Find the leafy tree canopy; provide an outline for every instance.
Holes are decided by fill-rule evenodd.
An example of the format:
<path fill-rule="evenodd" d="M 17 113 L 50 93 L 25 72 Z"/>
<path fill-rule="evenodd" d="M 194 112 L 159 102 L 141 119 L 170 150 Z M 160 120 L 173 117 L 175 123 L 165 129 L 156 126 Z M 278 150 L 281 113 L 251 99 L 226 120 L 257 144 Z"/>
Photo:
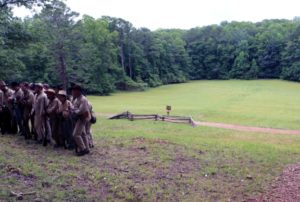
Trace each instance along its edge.
<path fill-rule="evenodd" d="M 151 31 L 146 28 L 136 28 L 129 22 L 123 19 L 106 16 L 98 19 L 88 16 L 78 17 L 77 13 L 71 10 L 63 1 L 55 0 L 0 0 L 0 78 L 9 82 L 14 80 L 34 82 L 47 82 L 51 85 L 58 85 L 65 89 L 73 83 L 82 84 L 91 93 L 106 95 L 116 90 L 140 90 L 165 84 L 178 83 L 198 79 L 258 79 L 280 78 L 288 80 L 300 81 L 300 21 L 298 17 L 293 20 L 266 20 L 257 23 L 245 22 L 222 22 L 221 24 L 195 28 L 188 30 L 172 29 Z M 37 6 L 42 6 L 42 11 L 32 17 L 22 20 L 14 17 L 11 10 L 12 6 L 23 6 L 30 8 Z"/>

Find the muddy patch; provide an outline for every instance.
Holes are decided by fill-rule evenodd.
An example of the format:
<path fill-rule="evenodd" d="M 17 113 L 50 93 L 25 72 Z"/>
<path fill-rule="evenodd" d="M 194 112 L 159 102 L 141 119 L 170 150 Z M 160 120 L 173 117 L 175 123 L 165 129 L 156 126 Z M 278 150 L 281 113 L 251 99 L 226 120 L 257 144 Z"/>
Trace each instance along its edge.
<path fill-rule="evenodd" d="M 160 139 L 151 139 L 139 137 L 135 138 L 120 138 L 104 137 L 95 140 L 95 147 L 90 154 L 81 158 L 74 156 L 74 152 L 62 149 L 54 149 L 49 146 L 45 148 L 32 142 L 26 143 L 23 138 L 15 137 L 6 137 L 2 140 L 0 151 L 4 161 L 0 163 L 0 178 L 4 192 L 0 193 L 0 199 L 11 200 L 7 193 L 12 190 L 18 192 L 25 192 L 36 191 L 38 199 L 46 201 L 131 201 L 198 201 L 200 197 L 205 201 L 233 200 L 240 201 L 244 199 L 247 186 L 256 179 L 243 181 L 230 173 L 226 174 L 224 170 L 233 166 L 241 166 L 239 161 L 230 162 L 222 151 L 216 152 L 192 148 Z M 36 199 L 27 197 L 26 200 L 34 201 Z"/>
<path fill-rule="evenodd" d="M 102 178 L 102 184 L 106 183 L 107 191 L 110 191 L 114 198 L 124 199 L 131 198 L 135 200 L 157 200 L 159 199 L 164 200 L 175 199 L 179 200 L 189 194 L 191 187 L 194 187 L 194 191 L 197 190 L 197 181 L 201 181 L 201 165 L 200 160 L 193 156 L 184 147 L 162 140 L 156 139 L 134 138 L 128 141 L 121 140 L 103 140 L 105 147 L 95 149 L 92 153 L 92 159 L 83 158 L 82 162 L 87 163 L 91 166 L 96 167 L 100 173 L 108 174 Z"/>
<path fill-rule="evenodd" d="M 287 167 L 283 172 L 276 180 L 275 182 L 266 193 L 262 195 L 256 199 L 250 199 L 247 201 L 266 202 L 264 201 L 277 202 L 293 202 L 300 201 L 300 164 L 295 164 Z"/>

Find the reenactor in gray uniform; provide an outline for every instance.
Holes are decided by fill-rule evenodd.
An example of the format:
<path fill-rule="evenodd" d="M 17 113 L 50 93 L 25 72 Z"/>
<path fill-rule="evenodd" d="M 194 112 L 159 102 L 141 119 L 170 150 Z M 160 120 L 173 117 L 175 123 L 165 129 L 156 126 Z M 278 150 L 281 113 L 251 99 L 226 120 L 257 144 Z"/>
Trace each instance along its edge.
<path fill-rule="evenodd" d="M 18 129 L 17 129 L 19 134 L 22 135 L 26 135 L 24 134 L 23 121 L 23 106 L 21 102 L 23 100 L 24 94 L 22 89 L 21 88 L 20 84 L 17 82 L 13 82 L 11 85 L 11 86 L 14 91 L 14 95 L 13 93 L 12 99 L 11 101 L 13 105 L 14 119 L 15 120 L 14 122 L 18 125 L 16 125 Z"/>
<path fill-rule="evenodd" d="M 25 83 L 22 84 L 21 87 L 24 93 L 24 96 L 21 102 L 23 106 L 23 127 L 24 131 L 25 139 L 30 139 L 31 137 L 31 131 L 29 125 L 29 123 L 31 119 L 31 111 L 32 111 L 35 98 L 34 94 L 33 93 L 30 89 L 29 84 L 25 82 Z M 33 125 L 32 126 L 33 128 Z"/>
<path fill-rule="evenodd" d="M 74 139 L 78 148 L 77 155 L 80 156 L 90 153 L 89 142 L 86 131 L 86 124 L 91 120 L 91 116 L 87 98 L 82 94 L 82 89 L 80 86 L 76 85 L 72 87 L 73 103 L 74 108 L 73 112 L 75 119 L 75 125 L 74 129 L 73 134 Z"/>
<path fill-rule="evenodd" d="M 3 101 L 2 110 L 2 118 L 3 122 L 2 124 L 3 128 L 0 130 L 2 130 L 2 134 L 8 133 L 12 134 L 15 132 L 12 127 L 13 123 L 13 118 L 12 120 L 13 114 L 13 106 L 11 101 L 10 103 L 10 100 L 12 97 L 14 93 L 14 92 L 12 89 L 8 88 L 5 82 L 4 81 L 0 81 L 0 90 L 1 90 L 3 94 L 2 103 Z"/>
<path fill-rule="evenodd" d="M 65 148 L 70 150 L 75 148 L 75 145 L 73 135 L 73 123 L 71 114 L 73 109 L 73 106 L 71 102 L 67 99 L 67 95 L 66 91 L 62 90 L 60 90 L 57 95 L 62 104 L 61 105 L 60 114 L 61 112 L 61 116 L 60 122 L 63 139 Z"/>
<path fill-rule="evenodd" d="M 37 137 L 38 143 L 42 144 L 44 140 L 46 137 L 46 108 L 48 104 L 48 102 L 46 94 L 44 93 L 43 86 L 43 85 L 39 83 L 35 85 L 36 98 L 35 99 L 32 115 L 34 112 L 34 124 L 35 132 L 37 133 Z"/>
<path fill-rule="evenodd" d="M 2 90 L 0 90 L 0 129 L 2 134 L 4 134 L 4 127 L 5 129 L 4 122 L 4 118 L 3 120 L 4 116 L 4 112 L 3 114 L 4 106 L 4 94 Z"/>
<path fill-rule="evenodd" d="M 62 134 L 61 133 L 60 126 L 60 122 L 59 115 L 61 107 L 61 103 L 59 99 L 56 96 L 56 94 L 54 90 L 52 89 L 48 89 L 46 92 L 49 102 L 47 108 L 46 113 L 47 111 L 47 116 L 49 117 L 51 132 L 52 138 L 55 142 L 57 144 L 53 145 L 56 147 L 63 146 Z"/>
<path fill-rule="evenodd" d="M 34 124 L 34 114 L 30 114 L 30 118 L 31 132 L 30 130 L 32 137 L 33 135 L 34 140 L 37 140 L 37 135 L 35 131 Z M 33 93 L 34 97 L 34 101 L 35 102 L 36 95 L 35 90 L 35 85 L 34 83 L 30 83 L 29 86 L 29 91 L 31 91 Z M 33 103 L 32 110 L 34 106 L 34 103 Z"/>
<path fill-rule="evenodd" d="M 3 106 L 4 100 L 4 94 L 2 90 L 0 90 L 0 106 Z"/>
<path fill-rule="evenodd" d="M 56 91 L 52 89 L 46 84 L 39 83 L 32 85 L 26 82 L 21 84 L 14 82 L 12 85 L 13 90 L 8 87 L 4 81 L 0 81 L 0 127 L 2 134 L 7 133 L 14 134 L 18 132 L 13 129 L 13 117 L 17 120 L 18 125 L 17 126 L 26 139 L 32 139 L 32 131 L 34 131 L 36 143 L 46 145 L 50 142 L 56 147 L 63 146 L 67 149 L 76 149 L 76 153 L 79 157 L 90 153 L 90 148 L 94 147 L 91 128 L 92 124 L 96 123 L 96 117 L 93 112 L 92 106 L 82 92 L 82 88 L 76 84 L 72 88 L 72 101 L 68 100 L 68 95 L 65 91 L 56 89 Z"/>
<path fill-rule="evenodd" d="M 91 127 L 92 125 L 91 121 L 88 121 L 86 125 L 86 131 L 89 142 L 89 147 L 92 148 L 94 147 L 94 144 L 92 135 L 92 131 Z M 89 109 L 92 116 L 93 111 L 92 104 L 89 102 L 88 101 Z"/>

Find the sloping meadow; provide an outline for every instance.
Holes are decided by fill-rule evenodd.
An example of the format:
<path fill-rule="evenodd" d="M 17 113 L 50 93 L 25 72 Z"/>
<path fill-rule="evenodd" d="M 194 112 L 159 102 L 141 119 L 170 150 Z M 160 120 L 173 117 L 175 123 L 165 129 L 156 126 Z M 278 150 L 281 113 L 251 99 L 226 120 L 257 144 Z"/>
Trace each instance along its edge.
<path fill-rule="evenodd" d="M 205 81 L 179 85 L 168 86 L 141 93 L 122 93 L 107 97 L 90 97 L 98 117 L 98 123 L 92 127 L 95 139 L 95 147 L 90 154 L 81 158 L 74 156 L 73 152 L 49 147 L 45 148 L 37 145 L 30 141 L 26 143 L 22 137 L 9 135 L 0 137 L 0 201 L 12 201 L 17 199 L 10 193 L 35 193 L 23 197 L 25 201 L 176 201 L 240 201 L 255 198 L 268 189 L 287 165 L 300 161 L 300 136 L 294 135 L 284 135 L 234 131 L 199 126 L 194 128 L 189 125 L 150 121 L 107 120 L 107 117 L 115 113 L 128 110 L 138 113 L 150 112 L 155 113 L 163 113 L 165 105 L 172 105 L 172 114 L 185 115 L 192 115 L 197 120 L 222 122 L 271 127 L 273 125 L 288 129 L 296 129 L 297 120 L 292 120 L 298 111 L 298 84 L 278 81 Z M 267 106 L 266 100 L 274 100 Z"/>

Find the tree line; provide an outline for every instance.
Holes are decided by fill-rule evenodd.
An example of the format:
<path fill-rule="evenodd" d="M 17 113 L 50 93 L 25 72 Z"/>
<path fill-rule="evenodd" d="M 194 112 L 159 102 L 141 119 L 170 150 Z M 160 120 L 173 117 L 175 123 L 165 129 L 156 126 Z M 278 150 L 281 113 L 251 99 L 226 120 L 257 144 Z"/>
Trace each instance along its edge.
<path fill-rule="evenodd" d="M 146 28 L 136 28 L 129 22 L 123 19 L 106 16 L 96 19 L 90 16 L 79 17 L 79 14 L 71 10 L 64 2 L 57 0 L 0 0 L 0 78 L 9 81 L 47 82 L 51 85 L 59 85 L 63 88 L 67 88 L 71 83 L 82 84 L 91 93 L 106 95 L 116 90 L 141 90 L 166 84 L 185 82 L 189 80 L 212 79 L 272 79 L 277 78 L 295 81 L 300 81 L 300 18 L 296 17 L 292 20 L 266 20 L 257 23 L 247 22 L 223 22 L 218 25 L 199 27 L 188 30 L 172 29 L 163 29 L 152 31 Z M 31 8 L 33 6 L 42 6 L 41 12 L 25 19 L 13 17 L 12 7 L 21 5 Z"/>

